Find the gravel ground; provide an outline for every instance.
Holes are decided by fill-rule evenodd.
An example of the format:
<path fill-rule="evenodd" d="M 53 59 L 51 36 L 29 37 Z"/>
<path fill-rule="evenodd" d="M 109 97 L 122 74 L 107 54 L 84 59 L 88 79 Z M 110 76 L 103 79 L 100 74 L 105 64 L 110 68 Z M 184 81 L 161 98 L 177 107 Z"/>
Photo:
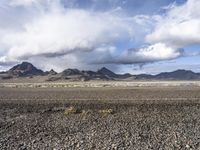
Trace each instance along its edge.
<path fill-rule="evenodd" d="M 63 101 L 60 103 L 56 101 L 49 102 L 42 100 L 42 94 L 45 90 L 35 89 L 5 89 L 0 89 L 0 149 L 7 150 L 19 149 L 21 150 L 38 149 L 63 150 L 61 149 L 74 150 L 88 150 L 98 149 L 113 150 L 117 149 L 121 150 L 136 149 L 140 150 L 149 149 L 171 150 L 175 149 L 196 150 L 200 149 L 200 104 L 198 100 L 193 101 L 187 100 L 174 100 L 177 97 L 171 97 L 174 101 L 170 101 L 170 95 L 177 95 L 178 98 L 184 98 L 185 94 L 191 94 L 186 99 L 192 98 L 198 98 L 198 89 L 170 89 L 152 89 L 141 89 L 136 92 L 141 100 L 135 101 L 130 99 L 125 101 L 121 99 L 117 101 L 109 100 L 111 101 L 81 101 Z M 167 100 L 153 101 L 147 101 L 150 94 L 154 99 L 169 96 Z M 42 101 L 35 101 L 35 97 L 30 97 L 36 92 Z M 112 89 L 112 95 L 116 94 L 120 95 L 118 90 Z M 62 93 L 69 93 L 64 96 L 74 93 L 65 89 Z M 76 111 L 69 113 L 65 113 L 71 109 L 71 105 Z M 22 91 L 29 92 L 29 97 L 24 96 Z M 108 94 L 110 89 L 106 90 L 102 90 L 111 98 L 113 97 Z M 30 101 L 20 100 L 21 97 L 29 98 Z M 14 95 L 16 100 L 7 100 Z M 55 89 L 55 91 L 50 89 L 56 93 L 61 90 Z M 45 91 L 48 93 L 49 88 Z M 156 91 L 160 91 L 159 95 Z M 146 94 L 146 98 L 142 99 Z M 124 93 L 121 93 L 121 98 Z M 185 90 L 189 92 L 184 93 Z M 134 95 L 131 96 L 135 99 Z M 43 91 L 41 93 L 37 91 Z M 98 89 L 97 91 L 102 91 Z"/>

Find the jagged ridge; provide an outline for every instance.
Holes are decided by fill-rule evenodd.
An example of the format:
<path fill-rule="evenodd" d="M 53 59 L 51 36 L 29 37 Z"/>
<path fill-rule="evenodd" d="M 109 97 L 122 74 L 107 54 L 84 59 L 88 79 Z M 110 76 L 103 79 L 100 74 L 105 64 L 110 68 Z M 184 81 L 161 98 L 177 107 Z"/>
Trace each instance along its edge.
<path fill-rule="evenodd" d="M 55 72 L 53 69 L 49 71 L 45 72 L 41 70 L 36 68 L 35 66 L 28 62 L 23 62 L 20 64 L 16 65 L 7 71 L 5 72 L 1 72 L 0 74 L 0 78 L 2 79 L 6 79 L 22 77 L 46 76 L 48 76 L 48 81 L 65 80 L 75 80 L 79 81 L 79 80 L 83 81 L 96 80 L 128 80 L 126 81 L 135 80 L 199 80 L 200 78 L 200 73 L 196 73 L 192 71 L 188 70 L 178 70 L 171 72 L 164 72 L 156 75 L 142 74 L 138 75 L 124 74 L 117 74 L 108 69 L 104 67 L 95 72 L 96 71 L 84 71 L 86 70 L 81 71 L 77 69 L 67 69 L 59 73 Z"/>

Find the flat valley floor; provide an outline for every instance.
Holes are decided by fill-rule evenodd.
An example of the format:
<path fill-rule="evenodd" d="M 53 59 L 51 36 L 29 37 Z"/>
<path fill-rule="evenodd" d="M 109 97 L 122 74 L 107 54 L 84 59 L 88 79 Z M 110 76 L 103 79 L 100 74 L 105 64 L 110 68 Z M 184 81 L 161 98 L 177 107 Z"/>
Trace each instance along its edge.
<path fill-rule="evenodd" d="M 61 150 L 113 150 L 146 150 L 150 149 L 155 150 L 159 149 L 164 150 L 170 150 L 179 149 L 183 150 L 191 149 L 196 150 L 200 149 L 200 86 L 191 84 L 186 84 L 176 85 L 172 84 L 159 86 L 159 82 L 152 86 L 140 86 L 106 86 L 94 86 L 95 82 L 90 86 L 74 87 L 57 84 L 52 84 L 50 86 L 27 84 L 25 86 L 21 84 L 5 84 L 0 85 L 0 149 L 11 150 L 15 149 L 24 150 L 48 149 Z"/>

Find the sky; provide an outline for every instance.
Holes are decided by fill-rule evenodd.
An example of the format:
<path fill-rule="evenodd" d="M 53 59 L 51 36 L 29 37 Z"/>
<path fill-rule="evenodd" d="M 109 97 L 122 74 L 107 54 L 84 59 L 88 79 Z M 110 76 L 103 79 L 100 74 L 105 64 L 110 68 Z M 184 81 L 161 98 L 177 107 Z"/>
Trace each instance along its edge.
<path fill-rule="evenodd" d="M 172 71 L 178 69 L 192 70 L 196 72 L 200 72 L 200 13 L 200 0 L 100 0 L 0 0 L 0 70 L 6 70 L 15 64 L 25 61 L 31 62 L 40 69 L 47 70 L 53 69 L 57 71 L 61 71 L 68 68 L 76 68 L 82 70 L 96 70 L 102 67 L 106 67 L 118 73 L 129 73 L 136 74 L 145 73 L 156 74 L 160 72 Z"/>

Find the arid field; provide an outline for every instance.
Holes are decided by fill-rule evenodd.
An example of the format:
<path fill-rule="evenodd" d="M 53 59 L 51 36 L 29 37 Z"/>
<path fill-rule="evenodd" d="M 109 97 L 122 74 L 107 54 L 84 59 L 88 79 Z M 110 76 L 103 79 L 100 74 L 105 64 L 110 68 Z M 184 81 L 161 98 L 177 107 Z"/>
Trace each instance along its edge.
<path fill-rule="evenodd" d="M 195 82 L 185 81 L 181 82 L 177 81 L 170 82 L 166 81 L 156 82 L 92 82 L 46 83 L 0 83 L 0 149 L 12 150 L 17 149 L 23 150 L 36 149 L 74 150 L 78 149 L 83 150 L 103 149 L 108 150 L 116 149 L 123 150 L 142 150 L 151 149 L 155 150 L 160 149 L 168 150 L 179 149 L 183 150 L 191 149 L 196 150 L 200 149 L 200 86 L 199 82 Z"/>

